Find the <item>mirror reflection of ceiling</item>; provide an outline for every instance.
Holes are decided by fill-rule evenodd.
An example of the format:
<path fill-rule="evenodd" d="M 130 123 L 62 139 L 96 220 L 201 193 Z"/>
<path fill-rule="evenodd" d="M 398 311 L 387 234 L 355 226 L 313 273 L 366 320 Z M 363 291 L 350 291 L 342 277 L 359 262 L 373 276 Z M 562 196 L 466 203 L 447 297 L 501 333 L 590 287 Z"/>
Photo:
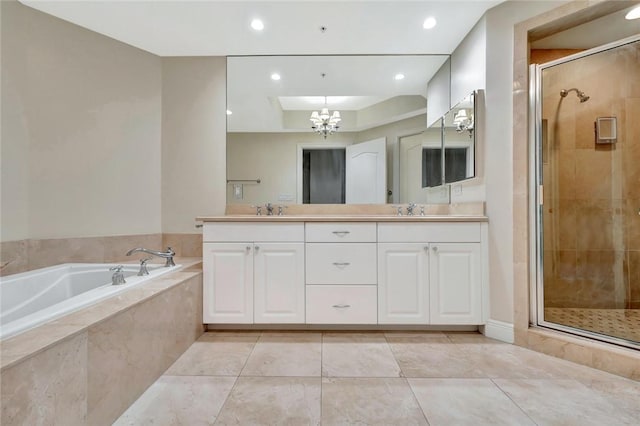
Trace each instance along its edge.
<path fill-rule="evenodd" d="M 499 4 L 503 0 L 431 0 L 427 1 L 405 0 L 360 0 L 356 1 L 324 0 L 273 1 L 215 0 L 84 0 L 19 0 L 25 5 L 160 56 L 290 55 L 297 54 L 450 54 L 487 10 Z M 264 23 L 264 29 L 260 32 L 251 29 L 249 23 L 259 17 Z M 432 29 L 424 30 L 423 23 L 430 16 L 436 18 L 438 24 Z M 322 26 L 328 29 L 324 32 L 319 31 Z"/>
<path fill-rule="evenodd" d="M 388 56 L 271 56 L 229 57 L 227 63 L 227 107 L 232 114 L 227 117 L 228 132 L 290 132 L 309 131 L 311 124 L 309 120 L 312 111 L 318 111 L 326 105 L 331 113 L 337 109 L 341 115 L 340 131 L 360 131 L 426 113 L 426 84 L 447 59 L 448 55 L 392 55 Z M 280 75 L 279 81 L 271 79 L 273 73 Z"/>

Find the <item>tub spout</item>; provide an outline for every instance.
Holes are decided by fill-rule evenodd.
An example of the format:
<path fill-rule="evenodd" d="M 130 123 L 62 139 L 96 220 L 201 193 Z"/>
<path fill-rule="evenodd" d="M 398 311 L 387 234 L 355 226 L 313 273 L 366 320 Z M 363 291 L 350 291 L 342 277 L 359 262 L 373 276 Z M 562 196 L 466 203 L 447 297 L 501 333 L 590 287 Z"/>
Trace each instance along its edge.
<path fill-rule="evenodd" d="M 173 258 L 175 254 L 171 247 L 167 247 L 167 250 L 164 252 L 157 251 L 144 248 L 136 248 L 129 250 L 126 254 L 128 257 L 134 253 L 140 252 L 167 259 L 166 260 L 165 267 L 175 266 Z"/>

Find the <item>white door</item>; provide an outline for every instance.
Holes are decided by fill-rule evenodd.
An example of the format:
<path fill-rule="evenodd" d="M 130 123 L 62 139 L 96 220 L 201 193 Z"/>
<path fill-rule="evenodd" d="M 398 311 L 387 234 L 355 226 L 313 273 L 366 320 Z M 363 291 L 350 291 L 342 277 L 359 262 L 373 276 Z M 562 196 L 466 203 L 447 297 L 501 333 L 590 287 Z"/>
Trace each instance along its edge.
<path fill-rule="evenodd" d="M 386 203 L 387 198 L 386 159 L 386 138 L 382 138 L 347 146 L 346 151 L 346 192 L 345 196 L 347 204 L 369 204 Z"/>
<path fill-rule="evenodd" d="M 482 324 L 481 276 L 481 243 L 431 243 L 430 275 L 430 324 Z"/>
<path fill-rule="evenodd" d="M 203 322 L 208 324 L 219 323 L 253 323 L 253 243 L 203 243 Z"/>
<path fill-rule="evenodd" d="M 304 243 L 256 243 L 254 245 L 254 323 L 305 323 L 305 293 L 304 270 Z"/>
<path fill-rule="evenodd" d="M 415 243 L 378 243 L 378 324 L 429 324 L 429 244 Z"/>

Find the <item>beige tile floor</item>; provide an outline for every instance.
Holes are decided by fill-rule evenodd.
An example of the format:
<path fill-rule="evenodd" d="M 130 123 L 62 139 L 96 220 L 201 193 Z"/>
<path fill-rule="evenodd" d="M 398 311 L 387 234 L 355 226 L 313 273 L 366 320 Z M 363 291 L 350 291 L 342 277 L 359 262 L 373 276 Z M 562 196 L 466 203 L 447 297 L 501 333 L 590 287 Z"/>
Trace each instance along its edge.
<path fill-rule="evenodd" d="M 208 332 L 191 346 L 114 424 L 119 425 L 472 425 L 640 425 L 640 383 L 515 346 L 498 342 L 475 333 L 409 333 L 231 332 Z"/>

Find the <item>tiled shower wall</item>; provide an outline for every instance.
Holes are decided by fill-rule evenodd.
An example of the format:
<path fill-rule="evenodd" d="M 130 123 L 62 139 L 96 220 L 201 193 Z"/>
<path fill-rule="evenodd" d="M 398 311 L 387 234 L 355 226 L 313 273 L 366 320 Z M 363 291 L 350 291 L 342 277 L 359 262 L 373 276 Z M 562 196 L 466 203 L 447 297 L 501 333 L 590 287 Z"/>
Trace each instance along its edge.
<path fill-rule="evenodd" d="M 545 69 L 543 77 L 543 136 L 544 222 L 544 290 L 546 307 L 631 308 L 640 308 L 640 42 Z M 597 117 L 613 117 L 617 118 L 618 141 L 611 145 L 596 144 L 594 126 Z M 573 91 L 565 98 L 560 97 L 560 90 L 577 87 L 591 98 L 582 104 Z"/>
<path fill-rule="evenodd" d="M 156 250 L 161 250 L 169 246 L 174 250 L 179 257 L 202 257 L 202 234 L 155 234 L 57 239 L 34 239 L 4 242 L 0 243 L 0 258 L 1 262 L 0 276 L 8 275 L 58 264 L 72 262 L 105 263 L 131 261 L 138 257 L 127 257 L 125 252 L 136 247 L 143 247 Z"/>

